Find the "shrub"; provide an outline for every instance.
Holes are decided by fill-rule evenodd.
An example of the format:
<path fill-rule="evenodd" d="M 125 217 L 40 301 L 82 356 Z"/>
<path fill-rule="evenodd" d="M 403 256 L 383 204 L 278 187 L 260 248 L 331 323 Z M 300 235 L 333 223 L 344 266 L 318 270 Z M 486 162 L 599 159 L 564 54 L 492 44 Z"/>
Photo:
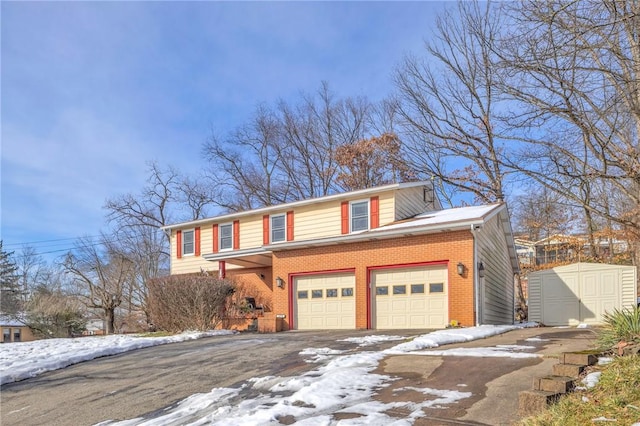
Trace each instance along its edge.
<path fill-rule="evenodd" d="M 598 335 L 598 342 L 602 349 L 610 350 L 617 346 L 619 342 L 624 342 L 632 344 L 640 344 L 640 308 L 637 306 L 631 309 L 626 308 L 621 310 L 615 309 L 611 312 L 604 313 L 604 324 Z"/>
<path fill-rule="evenodd" d="M 151 318 L 156 329 L 174 332 L 189 330 L 206 331 L 217 327 L 225 316 L 227 301 L 234 292 L 234 285 L 228 281 L 209 276 L 197 275 L 179 275 L 166 277 L 154 280 L 149 283 L 149 310 Z"/>

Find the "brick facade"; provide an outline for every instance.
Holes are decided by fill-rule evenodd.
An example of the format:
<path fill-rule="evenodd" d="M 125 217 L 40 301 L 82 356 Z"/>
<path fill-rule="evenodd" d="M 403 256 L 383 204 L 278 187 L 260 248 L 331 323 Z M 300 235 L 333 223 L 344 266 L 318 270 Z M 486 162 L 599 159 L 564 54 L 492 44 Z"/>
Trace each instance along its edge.
<path fill-rule="evenodd" d="M 368 327 L 367 290 L 371 268 L 398 265 L 424 264 L 434 262 L 441 262 L 448 265 L 448 301 L 449 320 L 455 320 L 462 325 L 471 326 L 475 324 L 475 317 L 473 279 L 469 266 L 473 264 L 473 235 L 468 231 L 456 231 L 417 236 L 410 236 L 398 238 L 283 251 L 273 253 L 273 278 L 282 277 L 287 283 L 284 289 L 273 287 L 273 313 L 286 315 L 283 325 L 284 331 L 296 326 L 291 323 L 291 289 L 293 278 L 296 274 L 315 272 L 327 272 L 341 270 L 354 270 L 356 283 L 355 295 L 356 299 L 356 328 L 363 329 Z M 458 275 L 456 269 L 458 262 L 463 262 L 467 267 L 463 276 Z"/>

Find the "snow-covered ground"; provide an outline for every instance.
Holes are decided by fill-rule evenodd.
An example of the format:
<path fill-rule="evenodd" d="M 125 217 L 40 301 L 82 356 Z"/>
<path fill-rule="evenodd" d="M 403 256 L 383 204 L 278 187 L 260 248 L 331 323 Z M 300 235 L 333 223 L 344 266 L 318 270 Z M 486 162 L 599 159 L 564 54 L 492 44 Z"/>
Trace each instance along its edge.
<path fill-rule="evenodd" d="M 125 426 L 138 425 L 258 425 L 279 424 L 278 418 L 296 418 L 296 425 L 336 425 L 332 413 L 357 413 L 359 417 L 341 419 L 339 425 L 374 425 L 381 424 L 410 425 L 424 413 L 423 408 L 448 404 L 471 397 L 471 393 L 456 389 L 411 388 L 395 390 L 417 392 L 426 396 L 421 403 L 397 401 L 385 403 L 373 400 L 374 393 L 390 384 L 393 377 L 373 373 L 384 356 L 400 354 L 451 356 L 532 357 L 540 356 L 526 351 L 536 347 L 508 345 L 486 348 L 438 350 L 433 349 L 445 344 L 465 342 L 488 337 L 530 325 L 513 326 L 486 326 L 440 330 L 420 336 L 383 351 L 367 351 L 366 347 L 382 341 L 407 340 L 401 336 L 372 336 L 344 339 L 354 344 L 354 350 L 342 351 L 329 348 L 307 348 L 299 353 L 307 362 L 317 363 L 318 367 L 299 376 L 287 377 L 267 376 L 250 379 L 239 388 L 214 388 L 210 392 L 193 395 L 185 399 L 159 417 L 148 419 L 137 418 L 116 423 L 109 421 L 100 424 Z M 0 381 L 4 383 L 20 380 L 82 361 L 144 347 L 231 332 L 218 331 L 207 333 L 188 333 L 167 337 L 106 336 L 75 339 L 57 339 L 0 345 Z M 410 413 L 404 420 L 389 416 L 385 413 L 393 408 L 402 408 Z M 252 398 L 238 398 L 241 392 L 249 388 L 259 391 L 259 396 Z"/>

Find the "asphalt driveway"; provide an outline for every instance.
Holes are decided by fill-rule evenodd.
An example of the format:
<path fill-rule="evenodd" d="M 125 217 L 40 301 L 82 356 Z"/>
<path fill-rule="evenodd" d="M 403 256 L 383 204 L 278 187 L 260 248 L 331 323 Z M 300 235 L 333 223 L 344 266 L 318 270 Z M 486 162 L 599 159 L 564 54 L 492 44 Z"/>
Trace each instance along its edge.
<path fill-rule="evenodd" d="M 304 361 L 298 352 L 310 347 L 357 350 L 352 343 L 338 341 L 343 338 L 376 334 L 399 334 L 409 337 L 424 334 L 426 330 L 396 331 L 365 331 L 293 332 L 270 334 L 242 334 L 230 336 L 216 336 L 193 341 L 163 345 L 89 361 L 23 381 L 2 386 L 0 394 L 0 424 L 5 425 L 90 425 L 109 420 L 123 420 L 142 416 L 153 418 L 155 414 L 195 393 L 205 393 L 216 387 L 238 387 L 248 379 L 266 376 L 297 376 L 318 366 Z M 527 338 L 536 336 L 542 338 L 532 343 L 544 357 L 523 359 L 400 355 L 387 357 L 380 365 L 379 372 L 395 377 L 392 385 L 380 391 L 376 398 L 384 402 L 399 398 L 403 401 L 424 396 L 398 393 L 398 389 L 425 386 L 444 389 L 462 386 L 474 396 L 447 407 L 427 409 L 425 418 L 419 419 L 415 424 L 508 424 L 515 419 L 517 411 L 517 392 L 530 388 L 533 377 L 548 374 L 562 351 L 586 349 L 592 345 L 593 333 L 589 330 L 535 328 L 512 331 L 503 335 L 459 345 L 447 345 L 446 348 L 464 346 L 477 347 L 501 344 L 522 344 Z M 360 349 L 369 351 L 389 348 L 399 342 L 386 342 Z M 251 397 L 249 387 L 240 397 Z M 394 414 L 403 417 L 401 410 Z"/>

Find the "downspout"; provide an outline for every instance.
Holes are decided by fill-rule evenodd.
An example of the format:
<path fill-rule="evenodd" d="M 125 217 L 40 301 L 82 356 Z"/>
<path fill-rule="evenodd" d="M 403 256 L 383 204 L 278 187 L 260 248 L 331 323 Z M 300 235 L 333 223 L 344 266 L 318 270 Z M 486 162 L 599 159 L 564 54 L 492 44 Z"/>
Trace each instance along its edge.
<path fill-rule="evenodd" d="M 473 224 L 470 226 L 470 230 L 473 236 L 473 263 L 472 268 L 474 280 L 473 284 L 474 286 L 474 296 L 475 314 L 475 318 L 476 326 L 480 326 L 480 284 L 477 269 L 478 258 L 477 253 L 477 231 L 481 228 L 481 224 Z"/>

